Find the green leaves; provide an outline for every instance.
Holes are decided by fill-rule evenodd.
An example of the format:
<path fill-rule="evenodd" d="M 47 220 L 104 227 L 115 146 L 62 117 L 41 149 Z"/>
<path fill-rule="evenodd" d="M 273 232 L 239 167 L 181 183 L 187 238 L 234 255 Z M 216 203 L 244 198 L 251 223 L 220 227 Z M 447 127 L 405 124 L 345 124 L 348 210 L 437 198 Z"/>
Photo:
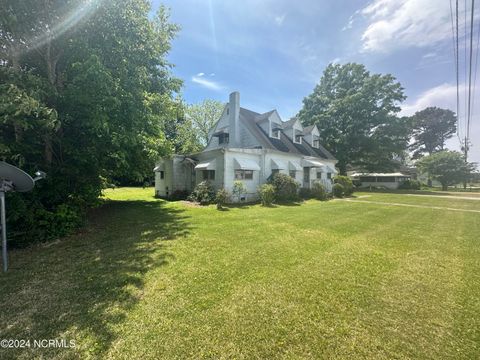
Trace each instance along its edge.
<path fill-rule="evenodd" d="M 50 176 L 35 189 L 36 201 L 25 205 L 33 219 L 39 213 L 62 214 L 58 209 L 66 204 L 81 211 L 95 203 L 103 183 L 143 183 L 153 176 L 152 165 L 159 157 L 171 152 L 173 147 L 165 133 L 168 123 L 178 115 L 178 101 L 174 98 L 181 88 L 181 81 L 173 76 L 166 56 L 180 27 L 169 22 L 168 10 L 161 6 L 156 17 L 151 17 L 149 2 L 144 0 L 106 1 L 93 2 L 84 0 L 49 1 L 45 2 L 4 0 L 0 22 L 0 58 L 3 64 L 0 68 L 0 155 L 8 161 L 20 165 L 30 172 L 40 169 L 47 171 Z M 23 225 L 19 221 L 9 224 L 14 227 Z M 75 9 L 79 11 L 74 19 L 70 15 Z M 46 231 L 43 237 L 54 236 Z M 9 212 L 15 216 L 15 209 Z"/>
<path fill-rule="evenodd" d="M 443 190 L 447 190 L 447 187 L 467 180 L 468 177 L 475 167 L 474 164 L 466 162 L 464 156 L 460 153 L 456 151 L 441 151 L 422 158 L 416 164 L 419 169 L 424 172 L 427 173 L 442 184 Z"/>
<path fill-rule="evenodd" d="M 414 151 L 413 158 L 420 158 L 424 153 L 431 154 L 437 151 L 443 150 L 446 140 L 450 138 L 455 134 L 457 121 L 455 113 L 451 110 L 434 107 L 428 107 L 421 111 L 417 112 L 412 116 L 413 130 L 414 143 L 409 148 Z"/>
<path fill-rule="evenodd" d="M 306 97 L 303 102 L 304 106 L 298 115 L 304 125 L 317 124 L 323 143 L 336 157 L 339 161 L 338 165 L 342 173 L 345 173 L 347 164 L 361 166 L 369 165 L 374 170 L 380 170 L 386 167 L 391 163 L 394 156 L 402 152 L 407 147 L 409 127 L 407 122 L 398 120 L 395 115 L 400 111 L 398 104 L 405 99 L 402 88 L 392 75 L 370 74 L 362 64 L 349 63 L 344 65 L 336 64 L 330 64 L 325 70 L 320 82 L 315 88 L 312 94 Z"/>

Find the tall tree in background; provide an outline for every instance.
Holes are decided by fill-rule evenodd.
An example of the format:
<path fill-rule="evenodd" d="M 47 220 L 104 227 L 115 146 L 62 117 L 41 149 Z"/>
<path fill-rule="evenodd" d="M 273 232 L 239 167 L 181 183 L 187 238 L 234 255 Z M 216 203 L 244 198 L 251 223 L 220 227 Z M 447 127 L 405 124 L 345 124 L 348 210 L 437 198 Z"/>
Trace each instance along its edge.
<path fill-rule="evenodd" d="M 200 103 L 189 105 L 186 110 L 187 119 L 191 121 L 193 126 L 197 131 L 199 135 L 199 140 L 202 145 L 206 147 L 209 137 L 209 132 L 213 126 L 219 119 L 225 106 L 222 102 L 215 100 L 207 99 Z"/>
<path fill-rule="evenodd" d="M 0 0 L 0 157 L 31 172 L 40 169 L 47 171 L 49 176 L 32 193 L 19 196 L 12 194 L 8 222 L 14 236 L 27 239 L 59 236 L 79 224 L 86 208 L 96 202 L 104 182 L 119 179 L 130 182 L 141 181 L 152 173 L 152 165 L 157 158 L 172 151 L 173 146 L 165 135 L 167 126 L 177 111 L 175 95 L 180 90 L 181 82 L 172 76 L 166 57 L 170 48 L 170 42 L 179 30 L 178 26 L 169 22 L 168 12 L 162 7 L 151 17 L 149 1 L 79 0 Z"/>
<path fill-rule="evenodd" d="M 412 116 L 413 128 L 413 137 L 414 141 L 410 146 L 410 148 L 413 152 L 413 158 L 418 158 L 426 154 L 432 155 L 435 152 L 444 150 L 445 142 L 455 134 L 456 130 L 456 125 L 457 119 L 454 112 L 450 110 L 433 107 L 429 107 L 417 112 Z"/>
<path fill-rule="evenodd" d="M 416 164 L 423 172 L 427 173 L 442 184 L 442 190 L 447 190 L 449 185 L 450 186 L 457 184 L 468 178 L 475 168 L 474 164 L 466 162 L 464 156 L 460 152 L 454 151 L 440 151 L 430 155 L 426 156 L 420 159 Z"/>
<path fill-rule="evenodd" d="M 313 92 L 303 100 L 303 107 L 298 115 L 304 125 L 317 124 L 324 146 L 333 153 L 339 161 L 338 166 L 342 174 L 346 173 L 347 165 L 359 166 L 373 170 L 387 170 L 393 166 L 392 161 L 396 155 L 402 154 L 407 147 L 410 131 L 410 122 L 404 118 L 399 119 L 395 116 L 400 110 L 397 104 L 405 99 L 402 88 L 392 75 L 369 74 L 364 65 L 352 63 L 343 65 L 337 64 L 330 64 L 325 70 L 319 84 L 315 87 Z"/>

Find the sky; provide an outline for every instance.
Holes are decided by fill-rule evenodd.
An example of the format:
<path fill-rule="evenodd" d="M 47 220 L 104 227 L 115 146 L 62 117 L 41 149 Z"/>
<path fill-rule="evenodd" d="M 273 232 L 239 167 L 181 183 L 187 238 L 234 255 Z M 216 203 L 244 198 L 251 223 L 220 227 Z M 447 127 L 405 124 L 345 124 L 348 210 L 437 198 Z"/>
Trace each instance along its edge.
<path fill-rule="evenodd" d="M 320 0 L 164 0 L 160 2 L 170 8 L 171 20 L 182 27 L 173 44 L 168 59 L 174 66 L 173 73 L 184 81 L 182 94 L 187 103 L 201 102 L 205 99 L 216 99 L 226 103 L 230 92 L 239 90 L 241 106 L 262 113 L 276 108 L 283 120 L 287 120 L 301 110 L 303 98 L 310 94 L 320 79 L 323 71 L 328 63 L 362 62 L 371 73 L 391 73 L 402 84 L 407 99 L 401 105 L 401 115 L 410 115 L 428 106 L 434 106 L 456 110 L 456 80 L 453 49 L 452 26 L 449 0 L 372 0 L 368 1 Z M 465 85 L 465 16 L 464 1 L 460 1 L 460 80 L 461 86 L 460 137 L 464 137 L 465 127 L 464 95 Z M 480 162 L 480 90 L 472 97 L 479 104 L 473 110 L 470 134 L 472 144 L 469 160 Z M 459 138 L 455 136 L 446 143 L 450 149 L 459 149 Z M 480 4 L 475 11 L 475 36 L 480 25 Z M 154 0 L 152 8 L 158 8 L 160 1 Z"/>

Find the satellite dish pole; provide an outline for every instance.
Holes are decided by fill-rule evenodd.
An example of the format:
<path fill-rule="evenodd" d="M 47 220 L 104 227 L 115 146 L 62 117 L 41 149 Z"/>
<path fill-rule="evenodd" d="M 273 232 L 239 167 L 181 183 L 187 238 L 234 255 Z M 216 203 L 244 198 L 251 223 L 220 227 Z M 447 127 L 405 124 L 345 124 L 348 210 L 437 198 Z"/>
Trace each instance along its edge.
<path fill-rule="evenodd" d="M 7 244 L 6 227 L 6 216 L 5 193 L 10 191 L 25 192 L 32 190 L 35 184 L 35 182 L 46 177 L 45 172 L 37 171 L 35 179 L 20 169 L 3 161 L 0 161 L 0 217 L 2 244 L 2 254 L 3 270 L 5 273 L 8 269 Z"/>

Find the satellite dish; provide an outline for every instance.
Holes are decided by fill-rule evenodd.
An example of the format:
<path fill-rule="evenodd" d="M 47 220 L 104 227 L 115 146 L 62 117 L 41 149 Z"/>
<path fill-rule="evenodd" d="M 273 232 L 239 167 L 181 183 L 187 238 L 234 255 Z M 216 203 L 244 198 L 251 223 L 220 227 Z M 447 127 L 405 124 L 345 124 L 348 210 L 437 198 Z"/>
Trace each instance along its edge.
<path fill-rule="evenodd" d="M 11 190 L 19 192 L 26 192 L 32 190 L 34 186 L 34 181 L 31 176 L 22 170 L 14 166 L 0 160 L 0 183 L 3 181 L 10 183 L 13 188 Z"/>
<path fill-rule="evenodd" d="M 5 193 L 10 191 L 25 192 L 32 190 L 35 184 L 35 181 L 45 178 L 46 174 L 42 172 L 37 172 L 37 177 L 34 179 L 29 175 L 20 169 L 3 161 L 0 161 L 0 221 L 2 244 L 2 248 L 3 270 L 6 272 L 8 268 L 7 246 L 6 223 Z"/>

